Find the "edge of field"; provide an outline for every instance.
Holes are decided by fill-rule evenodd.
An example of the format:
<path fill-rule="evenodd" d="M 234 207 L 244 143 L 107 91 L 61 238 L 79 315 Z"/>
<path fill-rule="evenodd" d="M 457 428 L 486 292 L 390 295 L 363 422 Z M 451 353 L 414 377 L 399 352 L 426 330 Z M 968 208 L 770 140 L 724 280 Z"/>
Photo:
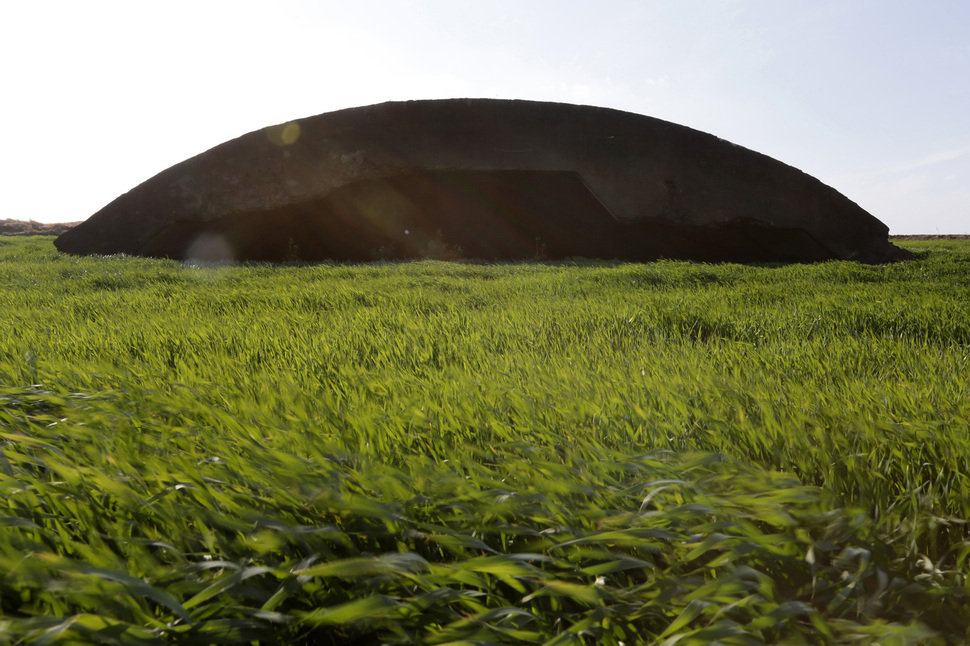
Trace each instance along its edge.
<path fill-rule="evenodd" d="M 0 219 L 0 236 L 52 235 L 59 235 L 81 223 L 81 221 L 60 223 L 43 223 L 30 220 Z M 970 239 L 970 234 L 918 234 L 914 235 L 892 235 L 888 237 L 892 241 L 911 241 L 955 239 Z"/>

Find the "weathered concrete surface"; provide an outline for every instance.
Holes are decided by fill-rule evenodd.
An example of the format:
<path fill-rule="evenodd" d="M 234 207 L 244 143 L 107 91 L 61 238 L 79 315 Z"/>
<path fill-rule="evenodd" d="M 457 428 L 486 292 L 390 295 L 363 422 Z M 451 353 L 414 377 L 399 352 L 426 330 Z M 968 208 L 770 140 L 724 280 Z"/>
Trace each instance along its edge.
<path fill-rule="evenodd" d="M 456 99 L 383 104 L 328 113 L 249 133 L 172 167 L 125 194 L 54 242 L 61 251 L 78 254 L 127 254 L 179 258 L 255 260 L 362 260 L 432 256 L 502 259 L 585 257 L 648 260 L 663 257 L 710 261 L 777 262 L 849 259 L 875 263 L 906 258 L 907 253 L 888 242 L 888 228 L 838 191 L 781 162 L 698 131 L 645 116 L 596 107 L 521 101 Z"/>

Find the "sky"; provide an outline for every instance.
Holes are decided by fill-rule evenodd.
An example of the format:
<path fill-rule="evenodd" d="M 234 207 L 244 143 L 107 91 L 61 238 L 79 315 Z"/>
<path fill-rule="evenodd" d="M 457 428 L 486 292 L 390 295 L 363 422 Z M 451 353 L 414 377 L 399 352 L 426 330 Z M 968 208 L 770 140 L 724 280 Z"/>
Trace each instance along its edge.
<path fill-rule="evenodd" d="M 888 225 L 892 234 L 970 234 L 970 0 L 291 0 L 2 0 L 0 7 L 0 121 L 6 125 L 0 161 L 3 218 L 56 222 L 83 220 L 126 191 L 172 165 L 227 140 L 259 128 L 333 110 L 397 100 L 463 97 L 542 100 L 602 106 L 653 116 L 704 131 L 788 163 L 834 187 Z"/>

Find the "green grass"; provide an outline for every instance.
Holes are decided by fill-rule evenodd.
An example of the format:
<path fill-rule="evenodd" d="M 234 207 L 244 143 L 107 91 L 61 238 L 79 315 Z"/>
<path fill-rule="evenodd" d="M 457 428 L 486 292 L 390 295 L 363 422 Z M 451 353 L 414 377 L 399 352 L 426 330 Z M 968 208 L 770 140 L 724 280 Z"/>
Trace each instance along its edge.
<path fill-rule="evenodd" d="M 970 621 L 970 243 L 950 241 L 908 243 L 919 259 L 883 267 L 841 262 L 775 267 L 681 263 L 461 264 L 432 261 L 400 264 L 195 266 L 130 257 L 76 258 L 58 254 L 47 237 L 0 240 L 0 643 L 517 643 L 558 644 L 959 643 Z"/>

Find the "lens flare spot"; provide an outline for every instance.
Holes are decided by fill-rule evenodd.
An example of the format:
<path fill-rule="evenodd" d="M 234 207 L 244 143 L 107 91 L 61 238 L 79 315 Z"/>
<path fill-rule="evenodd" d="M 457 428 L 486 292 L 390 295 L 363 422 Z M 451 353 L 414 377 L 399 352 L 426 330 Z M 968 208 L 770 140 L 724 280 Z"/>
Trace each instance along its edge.
<path fill-rule="evenodd" d="M 188 247 L 185 254 L 185 260 L 191 262 L 232 262 L 236 259 L 232 246 L 219 234 L 206 232 L 199 235 Z"/>
<path fill-rule="evenodd" d="M 290 122 L 285 124 L 273 126 L 266 129 L 266 133 L 269 140 L 279 146 L 289 146 L 297 141 L 301 133 L 299 123 L 295 122 Z"/>

